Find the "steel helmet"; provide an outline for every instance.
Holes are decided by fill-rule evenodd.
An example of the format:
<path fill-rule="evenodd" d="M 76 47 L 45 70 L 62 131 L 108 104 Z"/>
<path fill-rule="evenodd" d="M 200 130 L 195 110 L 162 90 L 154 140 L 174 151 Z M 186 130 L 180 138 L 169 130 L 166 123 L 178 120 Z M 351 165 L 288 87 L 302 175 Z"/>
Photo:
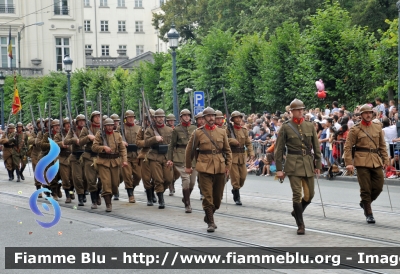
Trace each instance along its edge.
<path fill-rule="evenodd" d="M 114 120 L 110 118 L 106 118 L 104 122 L 104 125 L 114 125 Z"/>
<path fill-rule="evenodd" d="M 232 112 L 230 119 L 232 122 L 233 120 L 233 118 L 236 117 L 241 117 L 243 120 L 243 118 L 242 114 L 238 111 L 233 111 L 235 112 Z"/>
<path fill-rule="evenodd" d="M 290 104 L 290 110 L 303 109 L 305 109 L 305 106 L 303 102 L 297 99 L 294 99 Z"/>
<path fill-rule="evenodd" d="M 180 116 L 181 117 L 183 115 L 188 114 L 186 115 L 191 115 L 191 112 L 187 109 L 183 109 L 182 111 L 181 109 Z"/>
<path fill-rule="evenodd" d="M 155 112 L 154 116 L 157 117 L 165 117 L 165 113 L 164 110 L 160 109 L 157 109 Z"/>
<path fill-rule="evenodd" d="M 195 114 L 195 119 L 202 118 L 203 116 L 203 112 L 199 112 L 196 116 Z"/>
<path fill-rule="evenodd" d="M 51 126 L 55 126 L 60 125 L 60 121 L 58 119 L 54 119 L 51 124 Z"/>
<path fill-rule="evenodd" d="M 365 105 L 361 106 L 360 110 L 360 114 L 362 114 L 364 112 L 372 112 L 373 110 L 371 106 L 367 104 L 363 104 Z"/>
<path fill-rule="evenodd" d="M 63 124 L 70 123 L 69 118 L 64 118 L 63 120 Z"/>
<path fill-rule="evenodd" d="M 12 123 L 11 122 L 8 126 L 8 129 L 15 129 L 15 125 Z"/>
<path fill-rule="evenodd" d="M 77 123 L 79 120 L 85 120 L 85 116 L 83 114 L 79 114 L 76 118 L 77 119 L 75 119 Z"/>
<path fill-rule="evenodd" d="M 116 114 L 115 113 L 111 115 L 110 118 L 114 121 L 120 121 L 120 117 Z"/>
<path fill-rule="evenodd" d="M 23 124 L 20 122 L 18 122 L 17 125 L 17 127 L 23 127 Z"/>
<path fill-rule="evenodd" d="M 176 119 L 174 115 L 172 114 L 168 114 L 166 117 L 166 121 L 171 121 L 169 120 L 175 121 Z"/>
<path fill-rule="evenodd" d="M 210 107 L 207 107 L 207 108 L 203 110 L 203 117 L 207 115 L 216 115 L 216 113 L 214 109 Z"/>
<path fill-rule="evenodd" d="M 93 117 L 97 115 L 100 115 L 100 112 L 98 111 L 93 111 L 91 114 L 90 119 L 92 123 L 93 121 Z"/>
<path fill-rule="evenodd" d="M 216 115 L 216 118 L 225 118 L 222 112 L 223 111 L 217 110 L 215 111 Z"/>
<path fill-rule="evenodd" d="M 135 117 L 135 115 L 134 111 L 130 110 L 127 110 L 125 113 L 125 118 L 128 117 Z"/>

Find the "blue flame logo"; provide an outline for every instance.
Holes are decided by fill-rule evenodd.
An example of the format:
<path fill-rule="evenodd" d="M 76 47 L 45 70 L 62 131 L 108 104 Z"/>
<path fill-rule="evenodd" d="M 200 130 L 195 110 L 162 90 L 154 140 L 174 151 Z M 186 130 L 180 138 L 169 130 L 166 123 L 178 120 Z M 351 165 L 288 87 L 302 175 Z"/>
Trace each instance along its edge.
<path fill-rule="evenodd" d="M 48 154 L 39 161 L 36 167 L 34 175 L 37 181 L 38 181 L 44 185 L 48 185 L 55 177 L 59 169 L 59 161 L 57 160 L 53 165 L 48 168 L 46 173 L 46 167 L 52 163 L 58 156 L 60 152 L 60 148 L 53 140 L 49 138 L 50 150 Z M 59 205 L 54 199 L 50 197 L 45 198 L 50 202 L 54 209 L 54 219 L 49 223 L 43 222 L 36 220 L 38 224 L 45 228 L 49 228 L 57 224 L 61 217 L 61 210 Z M 38 198 L 38 195 L 45 192 L 49 193 L 53 192 L 49 189 L 43 188 L 34 192 L 31 196 L 29 202 L 30 207 L 33 213 L 39 216 L 44 216 L 42 212 L 39 209 L 36 202 Z M 46 203 L 42 203 L 43 210 L 50 211 L 49 207 Z"/>
<path fill-rule="evenodd" d="M 60 152 L 60 148 L 59 147 L 52 139 L 48 138 L 50 145 L 50 150 L 48 154 L 41 159 L 38 163 L 36 167 L 34 177 L 35 175 L 36 180 L 43 184 L 44 185 L 46 185 L 54 179 L 59 169 L 59 161 L 57 160 L 53 165 L 49 167 L 46 174 L 46 179 L 45 176 L 45 171 L 46 167 L 54 161 L 58 156 Z M 47 177 L 47 182 L 46 180 Z"/>

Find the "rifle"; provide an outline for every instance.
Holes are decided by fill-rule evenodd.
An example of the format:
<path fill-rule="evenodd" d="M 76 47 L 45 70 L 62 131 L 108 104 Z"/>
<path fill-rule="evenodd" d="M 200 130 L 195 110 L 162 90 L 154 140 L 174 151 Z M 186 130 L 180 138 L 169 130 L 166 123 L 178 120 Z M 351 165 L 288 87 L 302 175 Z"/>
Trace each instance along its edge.
<path fill-rule="evenodd" d="M 65 138 L 64 133 L 63 121 L 62 108 L 62 102 L 60 99 L 60 112 L 59 110 L 60 114 L 59 113 L 60 117 L 60 132 L 62 139 L 63 140 L 64 140 L 64 136 Z"/>
<path fill-rule="evenodd" d="M 32 122 L 33 128 L 34 126 L 34 131 L 36 135 L 38 134 L 38 130 L 36 122 L 34 118 L 32 107 L 30 104 L 30 110 Z"/>
<path fill-rule="evenodd" d="M 141 102 L 139 98 L 138 103 L 139 117 L 139 124 L 142 124 L 142 115 L 141 106 Z"/>
<path fill-rule="evenodd" d="M 91 123 L 88 119 L 87 107 L 86 100 L 86 95 L 85 88 L 83 88 L 84 102 L 85 120 L 86 118 L 86 126 L 88 130 L 90 135 L 94 135 L 93 134 L 90 128 L 91 127 Z"/>
<path fill-rule="evenodd" d="M 68 95 L 66 95 L 67 101 L 67 105 L 69 117 L 70 125 L 70 129 L 74 135 L 75 138 L 78 138 L 76 134 L 76 129 L 74 125 L 71 112 L 71 108 L 70 103 L 68 99 Z"/>
<path fill-rule="evenodd" d="M 190 90 L 189 96 L 191 111 L 191 118 L 192 124 L 195 124 L 194 114 L 193 107 L 193 100 L 192 93 Z"/>
<path fill-rule="evenodd" d="M 124 97 L 125 96 L 121 96 L 124 98 L 122 98 L 121 115 L 120 120 L 121 118 L 120 131 L 122 138 L 122 139 L 125 143 L 126 141 L 124 130 L 125 129 L 124 126 L 124 114 L 125 110 L 124 107 L 125 109 L 124 102 L 125 104 Z"/>
<path fill-rule="evenodd" d="M 108 97 L 107 102 L 107 116 L 110 116 L 110 101 Z"/>
<path fill-rule="evenodd" d="M 76 102 L 75 105 L 76 114 L 78 117 L 79 114 Z"/>
<path fill-rule="evenodd" d="M 141 121 L 141 125 L 143 133 L 145 131 L 147 126 L 145 120 L 145 104 L 144 106 L 145 101 L 142 101 L 141 110 L 140 108 L 141 114 L 142 119 Z"/>
<path fill-rule="evenodd" d="M 155 128 L 151 119 L 151 117 L 147 103 L 145 99 L 144 91 L 142 87 L 141 94 L 142 92 L 142 94 L 144 105 L 147 115 L 150 126 L 154 132 L 156 136 L 160 136 L 160 135 L 156 129 Z"/>
<path fill-rule="evenodd" d="M 222 90 L 224 99 L 225 109 L 226 113 L 227 125 L 229 129 L 231 136 L 231 138 L 237 139 L 236 138 L 232 124 L 230 121 L 230 116 L 227 105 L 225 92 L 224 87 L 225 86 L 222 86 Z"/>
<path fill-rule="evenodd" d="M 52 140 L 51 125 L 51 103 L 49 99 L 48 110 L 48 126 L 49 138 L 51 138 Z"/>
<path fill-rule="evenodd" d="M 42 116 L 41 111 L 40 104 L 38 104 L 39 113 L 40 123 L 42 134 L 44 134 L 44 125 Z"/>
<path fill-rule="evenodd" d="M 102 110 L 101 97 L 101 93 L 99 93 L 99 104 L 100 120 L 100 134 L 102 138 L 103 142 L 103 145 L 108 146 L 107 140 L 106 139 L 104 135 L 103 127 Z"/>

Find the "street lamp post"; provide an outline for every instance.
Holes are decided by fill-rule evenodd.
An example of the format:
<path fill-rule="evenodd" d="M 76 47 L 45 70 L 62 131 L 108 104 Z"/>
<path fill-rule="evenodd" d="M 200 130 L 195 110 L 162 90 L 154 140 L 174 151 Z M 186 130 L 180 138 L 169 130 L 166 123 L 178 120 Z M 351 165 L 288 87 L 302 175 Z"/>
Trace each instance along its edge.
<path fill-rule="evenodd" d="M 399 20 L 398 23 L 399 23 L 398 30 L 398 106 L 397 110 L 399 114 L 400 112 L 400 74 L 400 2 L 399 0 L 396 4 L 396 5 L 398 9 Z M 400 118 L 397 123 L 397 135 L 399 138 L 400 134 Z"/>
<path fill-rule="evenodd" d="M 22 30 L 23 30 L 27 27 L 29 27 L 34 25 L 39 26 L 41 26 L 45 23 L 43 22 L 39 22 L 26 26 L 24 25 L 20 31 L 18 33 L 18 72 L 20 76 L 21 74 L 21 65 L 20 50 L 21 34 Z"/>
<path fill-rule="evenodd" d="M 172 50 L 172 54 L 173 68 L 172 66 L 173 74 L 173 112 L 175 116 L 175 117 L 179 117 L 178 110 L 177 86 L 176 65 L 176 51 L 175 51 L 178 46 L 179 38 L 179 34 L 175 28 L 175 24 L 172 24 L 171 28 L 168 33 L 167 35 L 169 42 L 169 46 Z M 175 120 L 175 124 L 179 123 Z"/>
<path fill-rule="evenodd" d="M 69 55 L 66 55 L 63 61 L 64 65 L 64 69 L 67 73 L 67 79 L 68 79 L 67 83 L 68 91 L 68 101 L 70 107 L 71 105 L 71 96 L 70 79 L 71 75 L 70 74 L 72 70 L 72 65 L 73 61 L 70 57 Z"/>
<path fill-rule="evenodd" d="M 4 91 L 3 87 L 5 82 L 5 77 L 2 70 L 1 72 L 0 70 L 0 80 L 1 98 L 1 129 L 3 130 L 5 129 L 4 124 Z"/>

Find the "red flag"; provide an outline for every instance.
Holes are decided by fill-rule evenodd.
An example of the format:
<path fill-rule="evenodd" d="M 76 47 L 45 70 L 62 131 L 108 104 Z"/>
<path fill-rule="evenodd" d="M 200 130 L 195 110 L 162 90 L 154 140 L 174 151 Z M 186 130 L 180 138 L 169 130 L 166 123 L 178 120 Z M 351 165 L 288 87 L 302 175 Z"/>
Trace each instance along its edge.
<path fill-rule="evenodd" d="M 12 112 L 15 116 L 22 108 L 22 105 L 20 99 L 18 91 L 19 90 L 15 87 L 13 99 L 12 108 Z"/>

